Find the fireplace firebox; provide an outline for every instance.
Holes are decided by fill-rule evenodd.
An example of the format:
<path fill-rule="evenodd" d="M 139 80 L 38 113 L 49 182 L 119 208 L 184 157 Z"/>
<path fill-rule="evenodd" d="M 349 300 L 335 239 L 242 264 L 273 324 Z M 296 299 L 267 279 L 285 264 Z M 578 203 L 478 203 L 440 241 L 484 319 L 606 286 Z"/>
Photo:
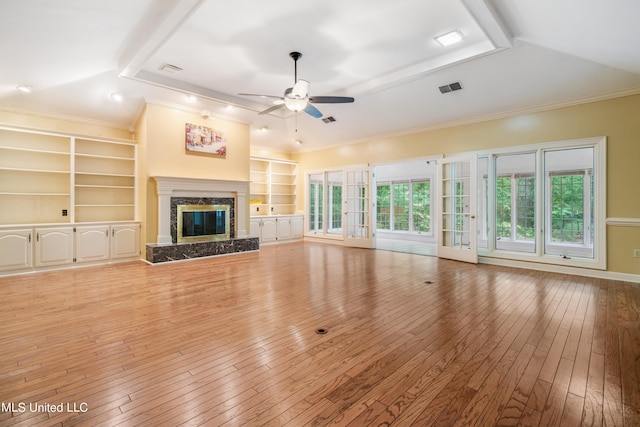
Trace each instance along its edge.
<path fill-rule="evenodd" d="M 191 204 L 189 205 L 177 205 L 177 243 L 200 242 L 226 240 L 230 238 L 230 205 L 213 205 Z"/>

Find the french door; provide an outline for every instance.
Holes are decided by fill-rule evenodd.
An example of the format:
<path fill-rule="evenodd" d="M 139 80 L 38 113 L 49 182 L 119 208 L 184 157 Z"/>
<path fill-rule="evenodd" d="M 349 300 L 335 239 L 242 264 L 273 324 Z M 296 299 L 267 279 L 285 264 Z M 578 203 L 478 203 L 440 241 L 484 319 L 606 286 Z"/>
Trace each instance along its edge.
<path fill-rule="evenodd" d="M 438 162 L 438 173 L 440 188 L 438 248 L 438 257 L 447 258 L 466 262 L 477 263 L 477 247 L 476 196 L 477 192 L 476 181 L 476 160 L 474 156 L 442 158 Z"/>
<path fill-rule="evenodd" d="M 350 169 L 345 171 L 344 178 L 345 191 L 343 193 L 343 212 L 344 218 L 343 229 L 344 245 L 353 247 L 374 248 L 374 238 L 372 226 L 373 222 L 372 216 L 376 209 L 372 209 L 372 204 L 375 199 L 375 188 L 372 183 L 372 176 L 370 168 L 366 168 Z"/>

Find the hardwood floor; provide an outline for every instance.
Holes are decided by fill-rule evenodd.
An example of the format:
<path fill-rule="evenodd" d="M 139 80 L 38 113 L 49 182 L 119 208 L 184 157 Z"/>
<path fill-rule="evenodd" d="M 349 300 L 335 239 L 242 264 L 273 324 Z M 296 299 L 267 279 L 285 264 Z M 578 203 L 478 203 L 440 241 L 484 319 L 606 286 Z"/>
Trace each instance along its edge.
<path fill-rule="evenodd" d="M 347 248 L 316 243 L 295 243 L 262 247 L 260 252 L 152 266 L 139 262 L 0 278 L 0 426 L 130 426 L 225 425 L 272 426 L 339 425 L 346 426 L 595 425 L 640 426 L 640 288 L 636 284 L 482 265 L 477 266 L 411 254 Z"/>

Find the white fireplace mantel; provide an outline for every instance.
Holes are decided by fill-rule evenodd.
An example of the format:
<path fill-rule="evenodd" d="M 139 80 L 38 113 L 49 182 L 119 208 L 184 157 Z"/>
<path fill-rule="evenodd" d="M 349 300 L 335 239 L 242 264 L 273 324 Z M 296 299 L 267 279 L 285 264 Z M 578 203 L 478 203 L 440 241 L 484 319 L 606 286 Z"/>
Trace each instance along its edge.
<path fill-rule="evenodd" d="M 157 184 L 158 206 L 158 244 L 171 244 L 171 197 L 200 197 L 235 198 L 236 225 L 235 237 L 247 237 L 246 229 L 248 210 L 248 203 L 247 196 L 249 181 L 238 181 L 207 179 L 155 176 L 153 178 Z"/>

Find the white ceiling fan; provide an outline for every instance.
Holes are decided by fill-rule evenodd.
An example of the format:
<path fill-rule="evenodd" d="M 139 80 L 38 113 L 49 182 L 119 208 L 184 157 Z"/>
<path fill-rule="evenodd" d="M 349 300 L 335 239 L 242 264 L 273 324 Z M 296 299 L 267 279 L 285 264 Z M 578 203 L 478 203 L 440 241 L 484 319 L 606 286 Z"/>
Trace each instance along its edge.
<path fill-rule="evenodd" d="M 354 97 L 332 96 L 309 96 L 309 90 L 310 84 L 307 80 L 297 79 L 297 61 L 303 55 L 299 52 L 292 52 L 288 55 L 294 60 L 294 86 L 285 90 L 283 96 L 262 95 L 246 93 L 241 93 L 238 95 L 247 96 L 255 96 L 271 98 L 275 98 L 274 105 L 260 112 L 259 114 L 266 114 L 284 107 L 296 113 L 303 111 L 316 118 L 321 118 L 322 114 L 313 104 L 350 103 L 354 102 Z"/>

